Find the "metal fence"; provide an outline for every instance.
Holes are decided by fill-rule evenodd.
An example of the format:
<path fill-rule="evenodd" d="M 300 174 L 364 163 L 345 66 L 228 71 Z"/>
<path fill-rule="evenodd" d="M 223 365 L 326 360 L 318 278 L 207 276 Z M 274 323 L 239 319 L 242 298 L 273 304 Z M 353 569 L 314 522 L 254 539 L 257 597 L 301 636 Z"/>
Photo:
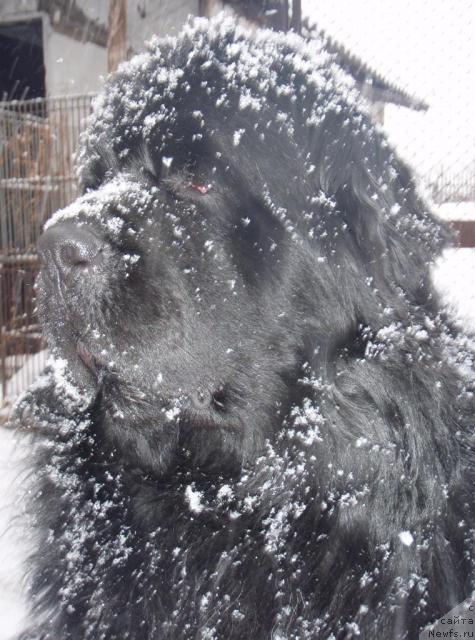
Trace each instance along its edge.
<path fill-rule="evenodd" d="M 33 284 L 38 268 L 35 246 L 44 223 L 53 212 L 71 202 L 77 196 L 77 187 L 73 169 L 73 159 L 80 133 L 90 109 L 91 95 L 7 102 L 0 102 L 0 386 L 0 408 L 5 406 L 36 377 L 44 362 L 44 345 L 34 310 Z"/>
<path fill-rule="evenodd" d="M 455 173 L 445 170 L 441 170 L 439 174 L 426 179 L 428 189 L 435 204 L 443 204 L 449 202 L 453 202 L 457 203 L 464 202 L 475 202 L 475 170 L 471 171 L 463 171 L 459 173 Z"/>

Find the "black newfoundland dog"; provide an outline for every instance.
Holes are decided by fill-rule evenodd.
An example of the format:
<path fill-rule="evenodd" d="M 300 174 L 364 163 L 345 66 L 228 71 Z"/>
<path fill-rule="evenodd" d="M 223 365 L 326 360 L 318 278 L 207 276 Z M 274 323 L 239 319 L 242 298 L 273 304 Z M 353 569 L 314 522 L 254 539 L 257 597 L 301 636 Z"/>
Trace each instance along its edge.
<path fill-rule="evenodd" d="M 467 376 L 472 356 L 465 339 L 445 318 L 429 278 L 429 266 L 450 238 L 416 193 L 411 175 L 357 104 L 354 90 L 326 52 L 296 37 L 260 32 L 250 35 L 230 23 L 197 21 L 188 25 L 177 39 L 151 45 L 113 76 L 95 107 L 78 157 L 83 196 L 52 219 L 38 245 L 43 264 L 38 283 L 39 308 L 54 362 L 18 405 L 17 418 L 34 432 L 35 461 L 30 489 L 36 551 L 31 559 L 32 624 L 21 638 L 57 640 L 264 640 L 417 638 L 420 630 L 469 596 L 473 587 L 474 467 L 473 395 Z"/>

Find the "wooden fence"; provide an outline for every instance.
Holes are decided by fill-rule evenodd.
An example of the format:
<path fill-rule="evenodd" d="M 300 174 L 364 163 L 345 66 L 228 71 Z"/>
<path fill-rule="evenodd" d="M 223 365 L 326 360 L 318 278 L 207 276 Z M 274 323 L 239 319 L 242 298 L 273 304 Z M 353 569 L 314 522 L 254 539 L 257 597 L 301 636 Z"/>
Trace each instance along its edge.
<path fill-rule="evenodd" d="M 36 354 L 45 348 L 34 311 L 33 282 L 38 269 L 36 243 L 44 223 L 54 211 L 66 205 L 76 197 L 77 191 L 73 168 L 73 158 L 85 118 L 90 111 L 91 96 L 73 96 L 59 98 L 4 102 L 0 102 L 0 393 L 0 408 L 37 376 L 43 360 Z"/>

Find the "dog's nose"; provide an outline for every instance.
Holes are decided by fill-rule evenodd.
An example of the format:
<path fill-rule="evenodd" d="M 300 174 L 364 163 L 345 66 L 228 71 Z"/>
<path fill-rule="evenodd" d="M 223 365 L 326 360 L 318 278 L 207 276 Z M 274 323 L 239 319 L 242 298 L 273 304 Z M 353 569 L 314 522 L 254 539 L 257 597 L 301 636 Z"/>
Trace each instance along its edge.
<path fill-rule="evenodd" d="M 53 226 L 44 232 L 39 239 L 37 246 L 40 259 L 44 266 L 55 266 L 61 275 L 67 275 L 73 270 L 84 269 L 100 262 L 102 258 L 103 241 L 87 228 L 70 223 L 61 223 Z"/>

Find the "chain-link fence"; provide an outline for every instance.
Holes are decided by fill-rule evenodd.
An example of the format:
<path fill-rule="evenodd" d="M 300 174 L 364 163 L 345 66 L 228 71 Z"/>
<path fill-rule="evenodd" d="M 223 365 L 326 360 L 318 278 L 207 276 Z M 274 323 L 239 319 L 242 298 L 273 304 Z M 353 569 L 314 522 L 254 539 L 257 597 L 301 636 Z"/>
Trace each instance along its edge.
<path fill-rule="evenodd" d="M 84 121 L 90 109 L 91 96 L 73 96 L 61 98 L 0 102 L 0 377 L 1 389 L 0 406 L 4 406 L 34 379 L 44 362 L 44 346 L 34 309 L 33 285 L 38 268 L 36 243 L 44 223 L 53 212 L 69 203 L 76 195 L 76 185 L 73 169 L 73 156 Z"/>
<path fill-rule="evenodd" d="M 444 204 L 450 202 L 458 203 L 467 202 L 475 202 L 475 170 L 471 171 L 463 170 L 459 172 L 452 173 L 449 171 L 440 170 L 438 174 L 433 177 L 427 177 L 427 183 L 433 202 L 437 204 Z"/>

